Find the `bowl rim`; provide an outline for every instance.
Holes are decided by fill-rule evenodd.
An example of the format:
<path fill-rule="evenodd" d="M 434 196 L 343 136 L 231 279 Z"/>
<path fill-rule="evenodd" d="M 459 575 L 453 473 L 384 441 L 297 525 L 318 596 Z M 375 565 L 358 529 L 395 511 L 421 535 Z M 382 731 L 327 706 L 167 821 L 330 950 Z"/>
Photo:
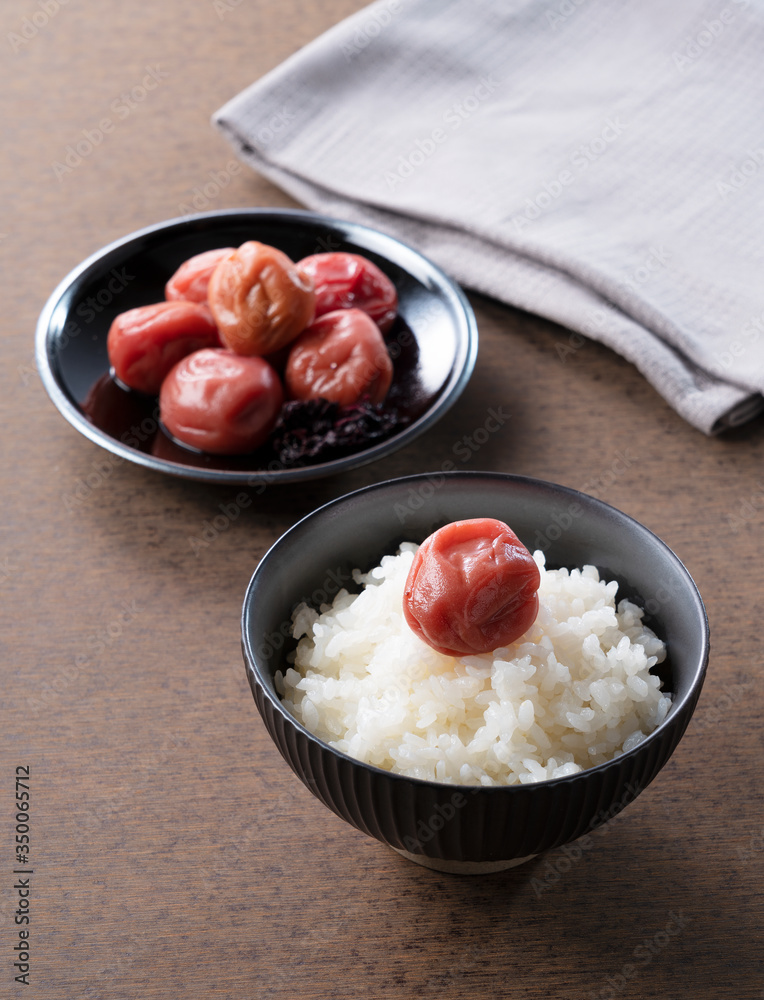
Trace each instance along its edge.
<path fill-rule="evenodd" d="M 302 209 L 286 208 L 246 207 L 216 210 L 174 217 L 136 230 L 114 240 L 92 253 L 67 273 L 50 294 L 38 317 L 35 334 L 35 362 L 46 392 L 61 415 L 87 439 L 118 457 L 157 471 L 190 480 L 248 485 L 254 481 L 271 485 L 316 479 L 341 473 L 381 459 L 405 446 L 440 420 L 462 394 L 473 372 L 478 352 L 478 329 L 474 312 L 464 292 L 457 282 L 424 254 L 402 241 L 370 226 Z M 440 389 L 438 396 L 419 417 L 385 440 L 359 452 L 333 460 L 295 468 L 230 470 L 208 469 L 157 457 L 129 446 L 92 424 L 70 397 L 57 375 L 55 353 L 52 348 L 50 329 L 57 312 L 64 304 L 71 289 L 90 272 L 96 272 L 100 264 L 131 244 L 163 233 L 204 232 L 215 222 L 233 222 L 246 219 L 302 223 L 342 233 L 346 242 L 365 242 L 364 248 L 390 260 L 411 275 L 414 265 L 431 279 L 439 297 L 444 297 L 449 307 L 449 315 L 456 319 L 457 346 L 453 368 Z M 396 256 L 389 259 L 386 248 Z"/>
<path fill-rule="evenodd" d="M 665 541 L 635 518 L 600 499 L 577 489 L 534 477 L 492 471 L 456 470 L 447 472 L 418 473 L 367 485 L 324 503 L 297 521 L 272 544 L 258 562 L 246 589 L 241 616 L 241 641 L 247 677 L 254 694 L 254 684 L 288 725 L 292 726 L 312 743 L 343 761 L 394 781 L 411 782 L 424 788 L 464 790 L 465 794 L 477 792 L 492 794 L 525 794 L 532 788 L 551 788 L 583 780 L 587 775 L 601 774 L 621 767 L 623 761 L 635 757 L 663 739 L 665 732 L 675 725 L 676 717 L 687 713 L 689 704 L 692 708 L 677 739 L 681 739 L 701 692 L 707 671 L 710 651 L 710 633 L 707 613 L 697 585 L 683 562 Z M 666 718 L 636 746 L 614 758 L 570 775 L 522 784 L 489 786 L 460 784 L 418 778 L 394 772 L 360 760 L 333 747 L 310 731 L 285 708 L 281 700 L 261 679 L 253 665 L 258 662 L 250 640 L 251 598 L 261 566 L 278 557 L 282 544 L 288 544 L 288 539 L 315 518 L 332 508 L 353 502 L 362 496 L 409 483 L 429 480 L 434 476 L 442 476 L 452 480 L 489 480 L 521 484 L 575 500 L 583 498 L 587 504 L 593 504 L 627 522 L 658 544 L 673 563 L 688 586 L 701 631 L 700 655 L 692 683 L 680 702 L 673 701 Z"/>

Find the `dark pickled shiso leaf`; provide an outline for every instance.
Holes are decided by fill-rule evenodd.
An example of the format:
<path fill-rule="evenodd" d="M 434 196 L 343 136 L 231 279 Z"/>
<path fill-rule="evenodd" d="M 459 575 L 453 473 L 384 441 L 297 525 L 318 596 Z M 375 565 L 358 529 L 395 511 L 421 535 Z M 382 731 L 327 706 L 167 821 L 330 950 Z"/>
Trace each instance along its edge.
<path fill-rule="evenodd" d="M 271 444 L 283 466 L 290 467 L 317 461 L 328 461 L 366 448 L 388 436 L 407 422 L 397 410 L 364 400 L 350 406 L 345 406 L 320 398 L 306 401 L 290 401 L 283 406 L 279 419 L 271 435 Z"/>

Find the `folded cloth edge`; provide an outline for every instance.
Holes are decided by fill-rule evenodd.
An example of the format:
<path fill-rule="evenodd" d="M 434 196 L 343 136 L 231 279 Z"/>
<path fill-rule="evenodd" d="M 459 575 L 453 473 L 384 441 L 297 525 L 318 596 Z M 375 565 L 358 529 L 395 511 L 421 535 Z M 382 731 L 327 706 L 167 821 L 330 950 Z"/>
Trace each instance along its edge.
<path fill-rule="evenodd" d="M 715 435 L 751 420 L 764 410 L 764 397 L 715 378 L 697 367 L 679 351 L 646 330 L 611 303 L 589 289 L 583 289 L 570 279 L 519 257 L 512 259 L 513 270 L 531 269 L 537 281 L 541 270 L 546 270 L 550 285 L 564 284 L 567 309 L 560 312 L 550 291 L 544 302 L 524 300 L 522 295 L 508 290 L 508 284 L 520 289 L 522 282 L 503 283 L 501 288 L 484 278 L 487 263 L 495 267 L 497 249 L 506 255 L 505 248 L 494 248 L 487 252 L 480 239 L 460 231 L 429 227 L 415 219 L 346 198 L 338 193 L 320 187 L 269 161 L 238 131 L 229 118 L 233 105 L 245 98 L 246 90 L 213 114 L 212 122 L 227 138 L 241 160 L 308 208 L 383 230 L 423 252 L 467 288 L 561 325 L 573 333 L 604 344 L 634 365 L 670 406 L 695 428 L 708 435 Z M 627 327 L 631 337 L 616 340 L 611 334 Z M 574 316 L 570 309 L 571 293 L 580 300 Z M 640 350 L 640 340 L 651 338 L 650 351 Z M 463 265 L 470 257 L 476 264 L 471 268 Z M 470 255 L 463 253 L 464 243 L 470 244 Z M 459 254 L 447 243 L 460 244 Z M 599 317 L 599 322 L 592 324 L 592 315 Z"/>

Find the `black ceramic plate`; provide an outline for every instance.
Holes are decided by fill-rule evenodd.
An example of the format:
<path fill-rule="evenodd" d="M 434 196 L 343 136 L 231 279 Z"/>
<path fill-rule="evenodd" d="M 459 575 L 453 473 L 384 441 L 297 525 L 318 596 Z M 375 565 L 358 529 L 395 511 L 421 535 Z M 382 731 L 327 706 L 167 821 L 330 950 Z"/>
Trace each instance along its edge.
<path fill-rule="evenodd" d="M 197 480 L 246 483 L 282 482 L 323 477 L 377 460 L 413 440 L 440 418 L 461 394 L 473 370 L 477 352 L 477 331 L 473 313 L 460 288 L 424 256 L 392 238 L 369 228 L 303 211 L 244 209 L 209 213 L 170 221 L 144 229 L 101 249 L 70 273 L 54 291 L 40 315 L 37 331 L 37 364 L 45 386 L 59 412 L 86 437 L 120 457 L 165 473 Z M 334 460 L 285 469 L 267 446 L 246 456 L 211 456 L 180 447 L 159 427 L 156 399 L 122 389 L 110 379 L 106 343 L 109 326 L 119 312 L 164 299 L 164 284 L 184 260 L 207 249 L 240 245 L 249 239 L 277 246 L 296 261 L 312 253 L 341 250 L 358 253 L 375 262 L 397 286 L 400 316 L 386 338 L 394 359 L 394 378 L 386 404 L 396 407 L 403 420 L 391 436 L 371 446 Z"/>

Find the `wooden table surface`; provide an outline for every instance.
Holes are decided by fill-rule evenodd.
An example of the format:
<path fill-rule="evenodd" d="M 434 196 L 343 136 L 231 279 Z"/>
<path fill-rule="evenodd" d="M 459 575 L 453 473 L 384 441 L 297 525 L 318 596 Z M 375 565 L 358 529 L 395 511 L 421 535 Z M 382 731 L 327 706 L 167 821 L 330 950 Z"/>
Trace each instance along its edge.
<path fill-rule="evenodd" d="M 0 996 L 71 1000 L 90 998 L 429 998 L 764 998 L 762 754 L 761 533 L 764 520 L 764 419 L 713 440 L 686 426 L 628 363 L 590 341 L 567 353 L 568 331 L 473 295 L 481 347 L 474 377 L 453 410 L 421 439 L 377 464 L 306 486 L 269 488 L 205 549 L 190 544 L 238 489 L 184 482 L 109 457 L 63 421 L 47 397 L 32 360 L 35 320 L 53 287 L 79 261 L 113 239 L 180 213 L 195 197 L 197 209 L 293 205 L 283 193 L 239 164 L 208 119 L 223 102 L 362 4 L 356 0 L 228 0 L 97 5 L 94 0 L 32 0 L 2 7 L 3 208 L 0 223 L 4 461 L 0 581 L 2 608 L 2 762 L 0 780 Z M 239 651 L 239 613 L 246 584 L 266 548 L 304 513 L 347 491 L 386 478 L 435 468 L 498 406 L 512 416 L 464 466 L 526 474 L 590 491 L 648 525 L 682 557 L 704 596 L 711 624 L 713 658 L 695 718 L 672 759 L 647 791 L 584 850 L 560 850 L 503 875 L 456 878 L 421 869 L 348 826 L 317 802 L 282 763 L 255 710 Z M 29 768 L 31 875 L 14 875 L 15 779 Z M 54 166 L 106 117 L 113 125 L 68 172 Z M 15 981 L 20 941 L 29 946 L 29 985 Z M 156 86 L 136 92 L 148 73 Z"/>

